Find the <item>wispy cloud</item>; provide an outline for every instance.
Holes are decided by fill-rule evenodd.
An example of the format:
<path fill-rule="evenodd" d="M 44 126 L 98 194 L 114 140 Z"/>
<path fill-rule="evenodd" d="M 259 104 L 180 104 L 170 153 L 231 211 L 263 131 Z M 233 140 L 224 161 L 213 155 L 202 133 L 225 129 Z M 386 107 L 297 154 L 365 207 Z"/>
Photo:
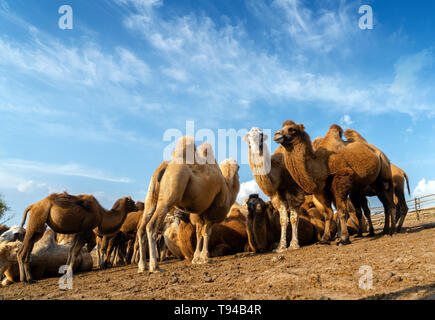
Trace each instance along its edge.
<path fill-rule="evenodd" d="M 42 173 L 46 174 L 70 176 L 74 176 L 116 183 L 129 183 L 133 180 L 123 177 L 122 178 L 114 177 L 110 174 L 101 170 L 80 165 L 75 163 L 63 164 L 55 164 L 45 163 L 20 159 L 2 159 L 0 162 L 0 170 L 3 169 L 3 172 L 8 172 L 5 170 L 13 170 L 23 172 Z M 28 183 L 28 179 L 20 182 Z"/>

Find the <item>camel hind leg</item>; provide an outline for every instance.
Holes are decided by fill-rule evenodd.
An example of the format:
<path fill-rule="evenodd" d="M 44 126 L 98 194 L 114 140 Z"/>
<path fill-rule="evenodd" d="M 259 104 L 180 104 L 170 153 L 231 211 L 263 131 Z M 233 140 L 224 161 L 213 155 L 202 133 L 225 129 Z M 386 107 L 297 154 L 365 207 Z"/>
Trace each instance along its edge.
<path fill-rule="evenodd" d="M 332 182 L 332 189 L 334 196 L 338 213 L 339 222 L 340 228 L 340 235 L 337 244 L 343 245 L 350 244 L 349 235 L 347 227 L 346 218 L 349 216 L 347 202 L 348 196 L 352 187 L 353 179 L 351 170 L 343 170 L 343 172 L 337 173 L 334 178 Z M 362 217 L 361 211 L 359 219 L 360 221 Z"/>
<path fill-rule="evenodd" d="M 20 275 L 20 282 L 33 282 L 30 270 L 30 255 L 33 248 L 35 242 L 39 240 L 42 236 L 44 232 L 46 227 L 46 223 L 51 207 L 50 203 L 43 202 L 42 204 L 40 203 L 34 205 L 27 208 L 24 215 L 23 221 L 21 226 L 23 226 L 25 222 L 26 215 L 28 215 L 28 221 L 25 235 L 23 240 L 23 244 L 21 248 L 17 254 L 17 259 L 19 267 Z M 30 211 L 27 210 L 31 207 Z"/>
<path fill-rule="evenodd" d="M 74 237 L 74 240 L 69 252 L 68 258 L 66 264 L 70 270 L 75 270 L 73 269 L 79 254 L 84 245 L 88 242 L 91 236 L 93 231 L 92 230 L 86 230 L 79 233 Z"/>

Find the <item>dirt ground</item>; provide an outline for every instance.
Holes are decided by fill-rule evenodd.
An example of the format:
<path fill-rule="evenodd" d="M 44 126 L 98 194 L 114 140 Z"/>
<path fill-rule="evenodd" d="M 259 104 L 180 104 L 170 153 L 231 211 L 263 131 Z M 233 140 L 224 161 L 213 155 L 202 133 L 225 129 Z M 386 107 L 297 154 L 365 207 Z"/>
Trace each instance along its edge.
<path fill-rule="evenodd" d="M 0 289 L 0 299 L 102 299 L 107 300 L 158 299 L 176 300 L 183 299 L 215 300 L 248 299 L 262 300 L 311 299 L 435 299 L 435 218 L 429 218 L 419 223 L 406 221 L 402 233 L 392 236 L 377 236 L 373 238 L 351 238 L 352 244 L 344 247 L 328 246 L 318 244 L 280 253 L 255 254 L 245 253 L 224 257 L 214 258 L 211 265 L 192 265 L 186 261 L 172 260 L 165 261 L 160 265 L 166 272 L 138 274 L 136 265 L 116 267 L 101 271 L 96 269 L 85 273 L 75 274 L 73 278 L 73 290 L 59 290 L 59 278 L 42 279 L 35 284 L 16 283 Z M 369 274 L 363 266 L 370 267 L 372 271 L 372 289 L 362 289 L 359 284 L 368 286 L 370 282 L 368 278 Z M 376 229 L 377 235 L 382 230 Z"/>

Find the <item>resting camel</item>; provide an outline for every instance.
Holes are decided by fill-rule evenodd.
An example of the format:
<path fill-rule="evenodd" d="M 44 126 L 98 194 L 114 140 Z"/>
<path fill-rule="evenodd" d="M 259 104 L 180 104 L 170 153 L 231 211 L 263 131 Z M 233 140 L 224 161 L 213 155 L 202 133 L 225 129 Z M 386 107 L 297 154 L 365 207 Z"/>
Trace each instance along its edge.
<path fill-rule="evenodd" d="M 73 242 L 75 237 L 75 234 L 65 234 L 57 233 L 56 236 L 56 240 L 58 244 L 65 245 L 72 245 Z M 96 237 L 94 233 L 93 232 L 90 238 L 86 244 L 86 249 L 90 254 L 95 247 L 96 245 Z"/>
<path fill-rule="evenodd" d="M 36 242 L 30 256 L 30 267 L 33 276 L 37 279 L 53 276 L 60 276 L 59 271 L 60 266 L 64 265 L 68 257 L 70 249 L 69 245 L 64 245 L 56 243 L 56 236 L 52 229 L 48 229 L 44 234 L 42 238 Z M 2 285 L 7 285 L 19 280 L 19 270 L 18 266 L 17 253 L 22 246 L 22 242 L 18 240 L 13 242 L 0 242 L 0 278 L 4 273 L 6 278 L 2 281 Z M 73 272 L 80 271 L 87 271 L 92 269 L 93 263 L 90 253 L 86 249 L 81 249 L 73 265 Z"/>
<path fill-rule="evenodd" d="M 333 124 L 317 150 L 313 149 L 310 137 L 302 124 L 298 125 L 292 121 L 283 122 L 283 128 L 277 131 L 274 136 L 274 140 L 285 148 L 284 157 L 286 167 L 292 177 L 301 188 L 308 194 L 313 194 L 322 207 L 322 211 L 325 215 L 325 231 L 320 243 L 329 243 L 331 238 L 330 225 L 333 219 L 332 202 L 336 205 L 341 233 L 338 244 L 350 244 L 349 236 L 346 224 L 347 208 L 346 202 L 349 195 L 356 194 L 362 195 L 366 188 L 372 187 L 385 207 L 386 216 L 392 220 L 391 229 L 387 218 L 383 233 L 395 233 L 395 208 L 393 200 L 393 194 L 392 179 L 381 175 L 382 164 L 379 156 L 367 144 L 356 141 L 352 143 L 344 143 L 341 138 L 342 130 L 339 126 Z M 353 198 L 351 202 L 355 205 Z M 386 169 L 382 171 L 388 173 Z"/>
<path fill-rule="evenodd" d="M 81 195 L 75 196 L 65 193 L 59 194 L 55 193 L 30 206 L 25 209 L 21 226 L 23 228 L 28 214 L 29 218 L 26 233 L 24 238 L 23 245 L 18 254 L 18 260 L 20 271 L 20 280 L 31 282 L 32 278 L 29 265 L 29 257 L 35 242 L 40 239 L 47 225 L 57 233 L 72 234 L 76 234 L 66 264 L 72 267 L 83 245 L 89 241 L 94 228 L 97 234 L 112 234 L 118 230 L 124 221 L 127 212 L 136 210 L 136 206 L 131 197 L 125 197 L 116 201 L 113 207 L 110 211 L 105 210 L 92 195 Z"/>
<path fill-rule="evenodd" d="M 279 146 L 277 150 L 270 156 L 267 145 L 265 142 L 268 138 L 259 128 L 253 127 L 243 139 L 249 146 L 249 162 L 251 170 L 259 187 L 271 200 L 273 206 L 280 213 L 280 219 L 281 235 L 277 253 L 287 249 L 287 230 L 289 219 L 289 212 L 292 230 L 291 234 L 292 236 L 290 244 L 290 248 L 295 249 L 299 248 L 298 226 L 300 211 L 300 207 L 304 201 L 305 197 L 305 192 L 297 185 L 288 172 L 285 166 L 284 159 L 284 147 Z"/>
<path fill-rule="evenodd" d="M 174 207 L 192 214 L 191 220 L 196 226 L 197 244 L 192 263 L 196 264 L 209 262 L 208 246 L 211 227 L 216 223 L 223 221 L 236 198 L 240 186 L 238 172 L 239 167 L 235 160 L 227 159 L 218 166 L 214 158 L 213 152 L 210 144 L 204 142 L 197 151 L 193 137 L 182 137 L 178 142 L 173 158 L 167 163 L 163 175 L 158 174 L 158 187 L 152 185 L 154 176 L 151 181 L 146 200 L 144 215 L 138 233 L 140 253 L 139 272 L 143 272 L 145 268 L 144 242 L 145 228 L 148 239 L 150 260 L 149 265 L 149 271 L 153 272 L 159 270 L 157 259 L 156 236 L 158 231 L 161 227 L 165 217 L 169 210 Z"/>
<path fill-rule="evenodd" d="M 247 224 L 247 230 L 250 248 L 255 252 L 264 252 L 273 250 L 277 245 L 280 240 L 280 228 L 279 213 L 273 206 L 271 202 L 265 202 L 256 194 L 251 194 L 247 202 L 249 214 Z M 320 241 L 324 231 L 324 221 L 323 217 L 315 207 L 311 207 L 306 210 L 302 208 L 298 226 L 301 245 L 308 245 Z M 289 228 L 285 231 L 291 236 L 292 229 Z M 335 225 L 333 222 L 333 232 L 335 232 Z"/>
<path fill-rule="evenodd" d="M 214 224 L 211 229 L 208 249 L 211 257 L 223 256 L 243 252 L 248 248 L 248 238 L 246 230 L 246 218 L 238 208 L 232 208 L 225 219 L 222 222 Z M 190 221 L 192 216 L 187 213 L 183 212 L 177 210 L 176 215 L 178 221 L 173 223 L 165 234 L 165 240 L 167 237 L 168 249 L 177 257 L 187 259 L 192 262 L 196 245 L 196 236 L 195 225 Z"/>

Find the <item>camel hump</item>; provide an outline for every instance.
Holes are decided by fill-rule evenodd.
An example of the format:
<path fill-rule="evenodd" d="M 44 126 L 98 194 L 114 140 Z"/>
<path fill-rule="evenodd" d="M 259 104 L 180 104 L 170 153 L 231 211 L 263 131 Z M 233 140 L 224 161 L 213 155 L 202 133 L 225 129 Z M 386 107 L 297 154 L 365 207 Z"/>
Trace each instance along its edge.
<path fill-rule="evenodd" d="M 52 198 L 55 204 L 63 208 L 69 208 L 75 206 L 79 206 L 86 210 L 90 210 L 91 209 L 91 205 L 90 200 L 86 199 L 81 199 L 80 197 L 68 194 L 69 193 L 63 192 L 65 193 L 54 195 L 52 195 Z"/>
<path fill-rule="evenodd" d="M 203 142 L 198 148 L 198 154 L 205 160 L 207 164 L 216 164 L 216 162 L 212 146 L 209 142 Z"/>
<path fill-rule="evenodd" d="M 197 149 L 196 147 L 194 138 L 190 136 L 185 136 L 183 137 L 182 137 L 178 140 L 176 148 L 173 155 L 173 160 L 178 164 L 194 164 L 196 156 Z"/>
<path fill-rule="evenodd" d="M 355 130 L 351 129 L 347 129 L 344 133 L 344 135 L 349 142 L 363 142 L 367 143 L 366 139 L 360 134 Z"/>

